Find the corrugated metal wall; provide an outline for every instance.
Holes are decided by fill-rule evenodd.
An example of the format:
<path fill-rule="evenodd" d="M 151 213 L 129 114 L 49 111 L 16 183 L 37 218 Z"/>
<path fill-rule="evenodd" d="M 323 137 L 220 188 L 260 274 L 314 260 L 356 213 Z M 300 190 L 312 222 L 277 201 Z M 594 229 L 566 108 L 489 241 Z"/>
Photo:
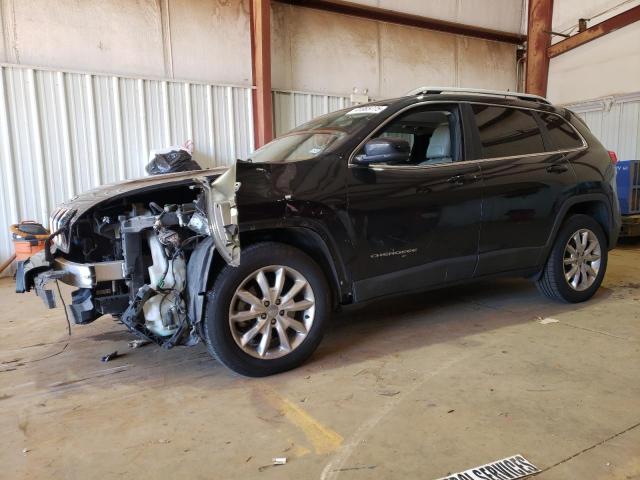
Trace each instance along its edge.
<path fill-rule="evenodd" d="M 349 97 L 333 95 L 318 94 L 293 91 L 274 90 L 272 94 L 273 98 L 274 127 L 275 135 L 279 136 L 295 127 L 321 115 L 350 106 L 351 104 Z"/>
<path fill-rule="evenodd" d="M 619 160 L 635 160 L 640 159 L 640 92 L 637 93 L 607 97 L 593 101 L 569 105 L 567 107 L 579 115 L 586 123 L 607 149 L 615 151 Z"/>
<path fill-rule="evenodd" d="M 78 193 L 103 184 L 143 176 L 150 150 L 184 142 L 187 138 L 194 141 L 194 158 L 204 167 L 228 164 L 238 158 L 245 158 L 254 150 L 251 93 L 251 88 L 61 71 L 0 64 L 0 200 L 0 262 L 9 257 L 13 251 L 6 225 L 30 218 L 46 224 L 49 212 L 59 203 Z M 275 134 L 279 135 L 315 117 L 351 105 L 348 97 L 300 92 L 273 91 Z"/>
<path fill-rule="evenodd" d="M 160 148 L 194 139 L 194 158 L 204 167 L 227 164 L 239 157 L 245 158 L 253 149 L 253 134 L 251 88 L 54 71 L 3 64 L 0 69 L 0 197 L 2 204 L 0 215 L 0 262 L 10 256 L 12 247 L 6 227 L 19 220 L 31 219 L 46 223 L 50 211 L 60 202 L 78 193 L 102 184 L 143 176 L 150 149 Z"/>

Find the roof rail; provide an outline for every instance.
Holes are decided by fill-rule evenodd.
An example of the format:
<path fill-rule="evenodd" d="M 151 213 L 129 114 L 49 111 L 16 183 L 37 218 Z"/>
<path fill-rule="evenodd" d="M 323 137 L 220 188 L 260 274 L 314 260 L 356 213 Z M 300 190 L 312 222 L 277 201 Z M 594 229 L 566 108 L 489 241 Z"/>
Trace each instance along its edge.
<path fill-rule="evenodd" d="M 516 92 L 493 90 L 456 87 L 447 87 L 423 86 L 410 91 L 405 95 L 408 96 L 427 94 L 460 93 L 463 94 L 465 93 L 477 95 L 497 96 L 504 97 L 510 97 L 524 100 L 541 102 L 542 103 L 551 104 L 551 102 L 545 98 L 541 96 Z"/>

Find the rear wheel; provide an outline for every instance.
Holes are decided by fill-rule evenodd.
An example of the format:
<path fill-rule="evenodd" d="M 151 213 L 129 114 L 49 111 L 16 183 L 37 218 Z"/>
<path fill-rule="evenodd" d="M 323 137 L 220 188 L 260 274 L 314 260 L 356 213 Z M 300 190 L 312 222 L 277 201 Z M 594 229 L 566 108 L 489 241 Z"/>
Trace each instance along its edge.
<path fill-rule="evenodd" d="M 329 313 L 329 291 L 323 272 L 307 255 L 295 248 L 282 244 L 267 242 L 253 245 L 243 250 L 240 267 L 225 266 L 214 283 L 212 291 L 208 293 L 203 332 L 209 351 L 227 367 L 241 374 L 249 376 L 265 376 L 288 370 L 301 364 L 311 355 L 320 342 Z"/>
<path fill-rule="evenodd" d="M 574 303 L 585 301 L 592 297 L 600 286 L 606 270 L 608 255 L 606 238 L 600 225 L 591 217 L 582 214 L 570 217 L 564 224 L 559 232 L 541 278 L 537 282 L 538 289 L 547 296 L 553 299 Z"/>

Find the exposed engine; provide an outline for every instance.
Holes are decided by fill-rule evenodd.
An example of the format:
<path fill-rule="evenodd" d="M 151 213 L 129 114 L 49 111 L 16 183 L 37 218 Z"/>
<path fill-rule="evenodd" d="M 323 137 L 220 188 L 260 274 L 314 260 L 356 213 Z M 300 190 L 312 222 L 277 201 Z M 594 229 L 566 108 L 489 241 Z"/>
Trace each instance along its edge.
<path fill-rule="evenodd" d="M 186 263 L 182 254 L 171 253 L 171 251 L 180 252 L 177 248 L 177 244 L 170 240 L 178 238 L 178 234 L 170 230 L 164 230 L 157 234 L 149 232 L 147 238 L 153 263 L 148 269 L 150 281 L 149 286 L 158 293 L 149 298 L 143 306 L 143 311 L 146 328 L 157 336 L 163 337 L 172 335 L 185 320 L 186 316 L 185 304 L 182 297 L 186 282 Z"/>
<path fill-rule="evenodd" d="M 235 183 L 235 168 L 233 167 L 212 182 L 206 177 L 192 177 L 192 183 L 169 189 L 151 189 L 119 200 L 107 202 L 74 217 L 76 210 L 66 206 L 55 211 L 51 218 L 57 222 L 51 239 L 57 248 L 54 254 L 47 247 L 42 254 L 33 256 L 22 268 L 23 284 L 17 286 L 17 291 L 27 291 L 32 287 L 51 309 L 55 306 L 55 297 L 46 283 L 59 280 L 77 287 L 67 308 L 76 324 L 90 323 L 102 315 L 110 314 L 119 319 L 134 333 L 168 348 L 178 344 L 193 344 L 199 341 L 198 326 L 202 310 L 202 299 L 195 299 L 206 281 L 214 250 L 229 264 L 238 265 L 240 252 L 235 194 L 240 185 Z M 193 265 L 188 265 L 192 255 L 196 259 Z M 194 273 L 189 281 L 189 271 L 193 267 Z"/>
<path fill-rule="evenodd" d="M 202 209 L 205 194 L 201 193 L 194 202 L 182 204 L 168 204 L 161 207 L 155 202 L 150 202 L 146 209 L 143 205 L 134 205 L 128 215 L 119 215 L 113 232 L 116 249 L 122 252 L 125 288 L 119 289 L 128 292 L 128 306 L 121 315 L 121 321 L 139 335 L 168 347 L 184 341 L 186 337 L 191 336 L 187 343 L 198 341 L 196 335 L 189 335 L 189 323 L 185 299 L 185 292 L 187 280 L 187 263 L 192 250 L 210 231 Z M 101 303 L 100 291 L 96 288 L 96 303 Z M 113 285 L 117 291 L 119 285 Z"/>

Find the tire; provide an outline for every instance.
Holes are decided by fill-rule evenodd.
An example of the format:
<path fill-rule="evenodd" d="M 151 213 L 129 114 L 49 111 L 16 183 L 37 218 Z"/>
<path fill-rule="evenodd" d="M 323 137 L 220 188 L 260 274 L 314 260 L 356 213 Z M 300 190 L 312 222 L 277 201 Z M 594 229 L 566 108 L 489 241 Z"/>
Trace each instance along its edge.
<path fill-rule="evenodd" d="M 212 290 L 207 293 L 205 316 L 202 328 L 203 337 L 210 353 L 228 368 L 239 374 L 252 377 L 262 377 L 290 370 L 300 365 L 310 357 L 321 341 L 330 313 L 330 291 L 324 274 L 318 265 L 302 251 L 288 245 L 271 242 L 253 244 L 243 249 L 239 267 L 224 266 L 214 283 Z M 278 278 L 283 278 L 280 296 L 277 293 Z M 246 338 L 251 339 L 244 345 L 240 345 Z M 290 300 L 286 298 L 289 293 L 294 294 Z M 298 293 L 294 293 L 297 288 L 302 288 Z M 293 310 L 284 312 L 285 307 Z M 264 295 L 265 285 L 268 293 Z"/>
<path fill-rule="evenodd" d="M 577 214 L 568 218 L 561 227 L 541 276 L 536 282 L 539 291 L 549 298 L 569 303 L 576 303 L 583 302 L 591 298 L 600 286 L 606 271 L 608 256 L 607 240 L 599 223 L 589 216 L 581 214 Z M 575 249 L 575 234 L 582 241 L 586 231 L 588 247 L 592 246 L 590 233 L 598 241 L 599 254 L 599 263 L 596 270 L 594 261 L 586 261 L 596 257 L 597 255 L 576 252 L 575 256 L 570 250 L 569 246 Z M 581 272 L 582 257 L 591 268 L 590 272 L 585 278 Z M 579 269 L 568 280 L 565 275 L 570 275 L 577 264 Z M 596 272 L 595 276 L 590 273 Z"/>

